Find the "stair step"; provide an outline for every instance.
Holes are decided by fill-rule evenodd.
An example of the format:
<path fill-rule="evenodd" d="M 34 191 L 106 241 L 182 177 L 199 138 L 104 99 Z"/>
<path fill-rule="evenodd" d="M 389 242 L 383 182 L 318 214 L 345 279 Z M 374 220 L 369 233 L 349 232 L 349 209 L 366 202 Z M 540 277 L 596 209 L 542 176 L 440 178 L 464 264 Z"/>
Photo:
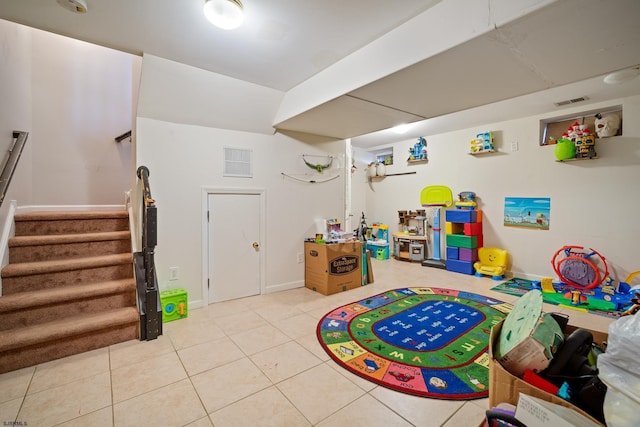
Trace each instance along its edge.
<path fill-rule="evenodd" d="M 50 341 L 57 341 L 71 336 L 84 334 L 89 332 L 133 322 L 138 322 L 139 318 L 136 307 L 127 307 L 104 312 L 75 316 L 47 323 L 46 325 L 39 325 L 6 331 L 3 334 L 3 339 L 0 343 L 0 353 L 7 351 L 39 344 Z"/>
<path fill-rule="evenodd" d="M 2 332 L 3 338 L 0 342 L 0 373 L 6 372 L 87 351 L 138 338 L 139 316 L 136 307 L 126 307 L 101 313 L 80 315 L 43 324 L 6 331 Z"/>
<path fill-rule="evenodd" d="M 133 257 L 131 253 L 126 253 L 122 254 L 108 255 L 101 256 L 80 258 L 67 260 L 57 260 L 9 264 L 4 267 L 1 272 L 1 278 L 6 278 L 18 276 L 23 276 L 52 273 L 98 267 L 122 264 L 129 264 L 133 262 Z"/>
<path fill-rule="evenodd" d="M 131 234 L 129 230 L 121 231 L 99 232 L 92 233 L 72 234 L 49 235 L 27 236 L 16 236 L 9 239 L 9 248 L 31 246 L 48 245 L 78 243 L 98 241 L 121 240 L 126 240 L 130 239 Z"/>
<path fill-rule="evenodd" d="M 14 215 L 15 227 L 15 232 L 16 236 L 55 234 L 86 233 L 105 231 L 115 231 L 128 230 L 129 226 L 128 212 L 125 210 L 115 210 L 113 211 L 47 211 L 22 213 Z"/>
<path fill-rule="evenodd" d="M 126 252 L 131 252 L 131 233 L 127 230 L 120 231 L 76 234 L 45 235 L 29 236 L 18 236 L 10 238 L 8 244 L 10 249 L 9 254 L 9 263 L 35 262 L 47 260 L 76 258 L 103 255 Z"/>
<path fill-rule="evenodd" d="M 128 211 L 121 209 L 116 210 L 92 210 L 70 211 L 38 211 L 19 213 L 14 215 L 15 222 L 28 221 L 64 220 L 98 219 L 128 218 Z"/>
<path fill-rule="evenodd" d="M 133 273 L 133 254 L 129 253 L 62 260 L 58 260 L 35 262 L 29 262 L 6 265 L 1 271 L 3 296 L 17 293 L 57 287 L 129 278 Z"/>
<path fill-rule="evenodd" d="M 50 211 L 21 213 L 14 216 L 15 236 L 9 239 L 9 263 L 0 270 L 2 295 L 0 301 L 0 373 L 7 372 L 126 341 L 140 338 L 140 317 L 137 305 L 137 295 L 128 212 L 122 209 L 95 211 Z"/>
<path fill-rule="evenodd" d="M 30 326 L 85 313 L 95 313 L 115 308 L 136 306 L 136 284 L 133 278 L 118 280 L 70 286 L 11 294 L 0 297 L 0 331 L 8 330 L 13 328 Z"/>

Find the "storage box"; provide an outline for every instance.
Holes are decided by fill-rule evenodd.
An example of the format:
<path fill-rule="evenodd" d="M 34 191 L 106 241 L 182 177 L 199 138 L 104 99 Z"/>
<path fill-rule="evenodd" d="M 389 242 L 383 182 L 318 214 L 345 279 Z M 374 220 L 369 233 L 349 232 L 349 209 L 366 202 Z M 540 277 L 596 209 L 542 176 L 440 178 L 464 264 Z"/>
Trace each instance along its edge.
<path fill-rule="evenodd" d="M 562 406 L 522 393 L 520 394 L 518 403 L 515 414 L 517 419 L 529 427 L 597 427 L 601 425 L 578 412 Z"/>
<path fill-rule="evenodd" d="M 179 288 L 167 290 L 160 292 L 160 297 L 162 309 L 162 319 L 163 323 L 187 317 L 188 315 L 188 295 L 185 289 Z"/>
<path fill-rule="evenodd" d="M 330 244 L 320 244 L 312 242 L 305 242 L 305 287 L 326 295 L 342 292 L 362 286 L 363 282 L 362 259 L 362 242 L 353 242 Z"/>
<path fill-rule="evenodd" d="M 520 392 L 549 402 L 573 409 L 585 416 L 596 422 L 598 421 L 588 414 L 569 402 L 559 397 L 544 391 L 525 382 L 507 371 L 495 358 L 495 350 L 497 345 L 504 321 L 502 321 L 492 328 L 490 336 L 489 353 L 489 407 L 494 407 L 503 402 L 517 405 Z M 594 339 L 594 343 L 600 344 L 607 341 L 608 336 L 605 332 L 591 331 Z M 569 334 L 578 328 L 569 324 L 565 329 L 565 334 Z"/>

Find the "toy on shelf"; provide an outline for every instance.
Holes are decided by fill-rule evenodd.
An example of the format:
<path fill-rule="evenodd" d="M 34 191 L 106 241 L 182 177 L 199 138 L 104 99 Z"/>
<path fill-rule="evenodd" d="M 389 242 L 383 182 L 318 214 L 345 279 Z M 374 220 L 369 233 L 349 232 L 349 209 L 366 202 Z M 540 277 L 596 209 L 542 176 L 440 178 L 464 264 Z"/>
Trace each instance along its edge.
<path fill-rule="evenodd" d="M 417 143 L 412 147 L 408 150 L 410 155 L 407 161 L 409 162 L 422 161 L 427 160 L 427 148 L 426 150 L 427 143 L 425 137 L 419 137 Z"/>
<path fill-rule="evenodd" d="M 462 209 L 475 210 L 477 206 L 476 197 L 475 193 L 470 191 L 466 191 L 458 193 L 458 201 L 455 202 L 456 209 Z"/>
<path fill-rule="evenodd" d="M 595 130 L 599 138 L 611 137 L 617 135 L 620 127 L 621 121 L 620 116 L 614 113 L 602 115 L 599 113 L 595 115 L 595 119 L 596 118 L 594 122 Z"/>
<path fill-rule="evenodd" d="M 470 145 L 470 154 L 478 154 L 491 152 L 495 152 L 494 146 L 494 142 L 493 135 L 491 131 L 477 134 L 475 138 L 471 140 Z"/>
<path fill-rule="evenodd" d="M 566 160 L 575 158 L 576 151 L 576 147 L 573 141 L 567 138 L 561 138 L 557 140 L 554 151 L 555 156 L 557 160 Z"/>
<path fill-rule="evenodd" d="M 596 158 L 597 154 L 595 150 L 595 138 L 586 125 L 581 125 L 576 121 L 566 130 L 558 140 L 555 151 L 555 155 L 558 161 L 568 160 L 573 158 L 580 159 L 586 158 L 591 159 Z"/>
<path fill-rule="evenodd" d="M 491 247 L 482 247 L 478 249 L 478 261 L 474 263 L 474 268 L 476 271 L 475 275 L 479 277 L 484 275 L 491 276 L 493 280 L 500 280 L 506 278 L 505 273 L 507 268 L 508 256 L 508 252 L 503 249 Z"/>

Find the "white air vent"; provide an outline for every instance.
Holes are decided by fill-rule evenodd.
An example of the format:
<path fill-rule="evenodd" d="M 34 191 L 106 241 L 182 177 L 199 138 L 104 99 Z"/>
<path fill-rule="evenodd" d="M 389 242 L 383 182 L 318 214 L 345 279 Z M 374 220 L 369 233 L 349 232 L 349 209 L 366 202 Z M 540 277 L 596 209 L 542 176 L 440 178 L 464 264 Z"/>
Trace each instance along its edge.
<path fill-rule="evenodd" d="M 580 97 L 568 100 L 560 101 L 555 103 L 556 106 L 563 106 L 572 104 L 585 101 L 589 99 L 588 97 L 584 96 L 585 97 Z"/>
<path fill-rule="evenodd" d="M 252 177 L 252 150 L 248 149 L 243 149 L 228 147 L 224 147 L 224 159 L 223 176 L 234 177 Z"/>

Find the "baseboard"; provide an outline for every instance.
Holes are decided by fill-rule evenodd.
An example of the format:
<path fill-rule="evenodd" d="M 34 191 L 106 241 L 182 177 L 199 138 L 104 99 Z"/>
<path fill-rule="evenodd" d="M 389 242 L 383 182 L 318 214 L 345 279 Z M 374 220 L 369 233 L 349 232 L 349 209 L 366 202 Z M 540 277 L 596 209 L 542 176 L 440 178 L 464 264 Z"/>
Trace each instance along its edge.
<path fill-rule="evenodd" d="M 269 286 L 264 289 L 264 294 L 268 294 L 288 290 L 304 287 L 304 280 L 296 281 Z"/>

